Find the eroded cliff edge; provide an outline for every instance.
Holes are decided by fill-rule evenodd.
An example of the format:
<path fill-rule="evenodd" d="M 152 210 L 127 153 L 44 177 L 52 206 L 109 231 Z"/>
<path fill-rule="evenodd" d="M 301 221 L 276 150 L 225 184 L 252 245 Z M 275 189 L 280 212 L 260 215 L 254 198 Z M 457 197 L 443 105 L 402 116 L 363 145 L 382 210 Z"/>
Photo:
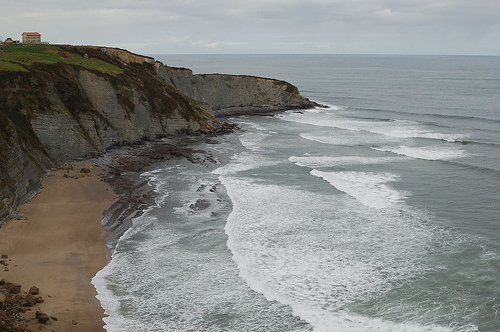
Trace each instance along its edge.
<path fill-rule="evenodd" d="M 274 111 L 290 109 L 310 108 L 318 105 L 301 96 L 298 88 L 287 82 L 281 80 L 241 75 L 205 74 L 194 75 L 190 69 L 159 66 L 158 73 L 164 80 L 186 95 L 194 99 L 209 104 L 215 116 L 221 116 L 259 112 Z"/>
<path fill-rule="evenodd" d="M 247 111 L 313 107 L 317 105 L 301 96 L 297 88 L 283 81 L 246 76 L 214 75 L 195 75 L 188 69 L 170 68 L 151 58 L 112 48 L 39 45 L 35 46 L 18 46 L 0 53 L 0 224 L 14 214 L 19 204 L 30 198 L 37 188 L 47 169 L 65 161 L 85 158 L 98 155 L 115 146 L 127 145 L 139 141 L 180 134 L 214 133 L 220 125 L 213 114 L 241 113 Z"/>

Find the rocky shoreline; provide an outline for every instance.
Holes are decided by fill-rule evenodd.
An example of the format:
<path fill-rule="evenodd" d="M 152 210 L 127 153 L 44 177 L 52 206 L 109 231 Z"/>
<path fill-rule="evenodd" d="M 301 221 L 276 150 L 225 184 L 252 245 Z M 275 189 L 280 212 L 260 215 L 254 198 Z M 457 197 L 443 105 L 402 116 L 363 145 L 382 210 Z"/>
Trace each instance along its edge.
<path fill-rule="evenodd" d="M 105 156 L 92 160 L 95 164 L 107 170 L 103 176 L 103 180 L 109 184 L 120 197 L 107 211 L 102 220 L 102 226 L 106 228 L 109 235 L 108 240 L 108 245 L 112 251 L 121 236 L 131 227 L 133 219 L 142 215 L 147 209 L 156 204 L 156 194 L 151 186 L 139 176 L 152 166 L 159 163 L 177 160 L 183 158 L 194 164 L 217 163 L 213 155 L 207 151 L 193 148 L 194 145 L 205 144 L 210 145 L 219 143 L 216 135 L 185 135 L 140 143 L 133 146 L 122 148 L 108 152 Z M 226 124 L 226 130 L 217 134 L 221 135 L 231 133 L 238 128 L 234 125 Z"/>

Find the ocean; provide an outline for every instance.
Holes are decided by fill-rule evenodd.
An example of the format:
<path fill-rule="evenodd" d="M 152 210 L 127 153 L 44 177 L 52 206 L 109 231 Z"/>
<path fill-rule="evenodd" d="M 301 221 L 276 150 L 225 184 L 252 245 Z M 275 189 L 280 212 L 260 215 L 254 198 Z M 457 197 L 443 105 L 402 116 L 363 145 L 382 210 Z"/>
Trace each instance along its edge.
<path fill-rule="evenodd" d="M 296 85 L 305 97 L 330 107 L 287 111 L 266 116 L 242 116 L 228 119 L 242 127 L 237 133 L 216 138 L 220 144 L 198 144 L 217 158 L 217 163 L 193 164 L 185 160 L 157 164 L 141 175 L 157 192 L 156 204 L 135 220 L 132 227 L 120 238 L 109 264 L 92 279 L 106 313 L 106 330 L 112 331 L 500 331 L 500 76 L 500 57 L 446 56 L 321 55 L 155 55 L 165 65 L 191 68 L 196 73 L 244 74 L 282 79 Z"/>

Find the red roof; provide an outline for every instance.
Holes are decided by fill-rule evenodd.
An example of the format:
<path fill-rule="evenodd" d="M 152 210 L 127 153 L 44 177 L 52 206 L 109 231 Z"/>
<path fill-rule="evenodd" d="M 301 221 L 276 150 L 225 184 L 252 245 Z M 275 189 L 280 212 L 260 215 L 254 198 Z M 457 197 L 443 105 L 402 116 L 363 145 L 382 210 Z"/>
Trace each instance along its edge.
<path fill-rule="evenodd" d="M 23 35 L 36 36 L 41 36 L 41 34 L 37 32 L 24 32 Z"/>

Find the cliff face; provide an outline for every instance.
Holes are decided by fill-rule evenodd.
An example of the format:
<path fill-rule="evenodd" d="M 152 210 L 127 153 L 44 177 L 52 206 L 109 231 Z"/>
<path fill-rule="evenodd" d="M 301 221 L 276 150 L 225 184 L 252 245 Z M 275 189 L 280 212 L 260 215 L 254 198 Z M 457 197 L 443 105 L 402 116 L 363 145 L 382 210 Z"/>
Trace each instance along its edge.
<path fill-rule="evenodd" d="M 11 71 L 13 61 L 1 60 L 5 54 L 0 54 L 0 151 L 0 223 L 13 214 L 22 200 L 29 198 L 38 187 L 45 170 L 64 161 L 80 159 L 101 154 L 111 147 L 129 144 L 138 141 L 182 133 L 208 132 L 219 125 L 212 112 L 220 115 L 222 109 L 257 107 L 266 109 L 308 107 L 315 105 L 301 96 L 296 88 L 286 82 L 246 76 L 212 75 L 193 75 L 190 70 L 170 68 L 149 58 L 118 49 L 90 47 L 55 46 L 43 46 L 41 61 L 29 62 L 30 57 L 23 57 Z M 18 52 L 25 52 L 30 48 L 20 48 Z M 15 54 L 15 48 L 8 56 Z"/>
<path fill-rule="evenodd" d="M 159 75 L 167 82 L 189 97 L 204 102 L 211 106 L 215 115 L 242 114 L 249 111 L 271 111 L 298 108 L 310 108 L 318 105 L 301 96 L 298 89 L 291 84 L 284 81 L 250 76 L 214 74 L 193 75 L 192 71 L 188 69 L 161 66 L 158 70 Z"/>

